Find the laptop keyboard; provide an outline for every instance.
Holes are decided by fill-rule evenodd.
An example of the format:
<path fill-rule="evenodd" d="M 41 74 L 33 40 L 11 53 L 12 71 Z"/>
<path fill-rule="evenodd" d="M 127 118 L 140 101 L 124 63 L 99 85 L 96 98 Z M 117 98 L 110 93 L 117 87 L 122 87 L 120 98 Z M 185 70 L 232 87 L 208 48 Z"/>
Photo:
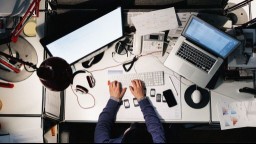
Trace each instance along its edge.
<path fill-rule="evenodd" d="M 188 43 L 183 42 L 180 48 L 176 54 L 185 60 L 186 60 L 197 67 L 204 71 L 208 73 L 210 69 L 211 69 L 213 65 L 213 64 L 217 61 L 206 54 L 195 48 L 190 45 L 186 44 Z"/>

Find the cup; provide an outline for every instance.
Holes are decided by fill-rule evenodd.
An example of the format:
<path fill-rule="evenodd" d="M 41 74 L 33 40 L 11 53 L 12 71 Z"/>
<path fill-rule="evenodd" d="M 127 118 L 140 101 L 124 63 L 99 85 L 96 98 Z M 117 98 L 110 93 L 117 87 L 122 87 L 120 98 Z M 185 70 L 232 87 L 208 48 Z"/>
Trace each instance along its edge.
<path fill-rule="evenodd" d="M 34 16 L 32 16 L 25 25 L 23 29 L 23 32 L 25 36 L 30 37 L 35 37 L 36 35 L 36 28 L 37 24 L 36 21 L 36 17 Z"/>

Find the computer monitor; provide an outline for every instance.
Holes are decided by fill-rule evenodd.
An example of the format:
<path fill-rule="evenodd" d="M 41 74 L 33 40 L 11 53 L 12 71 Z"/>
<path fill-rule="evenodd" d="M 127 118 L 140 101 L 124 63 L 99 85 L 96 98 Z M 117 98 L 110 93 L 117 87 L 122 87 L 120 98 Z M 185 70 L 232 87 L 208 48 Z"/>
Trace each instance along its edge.
<path fill-rule="evenodd" d="M 46 47 L 51 56 L 63 58 L 65 60 L 71 65 L 82 59 L 86 59 L 91 58 L 102 52 L 107 49 L 106 45 L 122 37 L 123 35 L 122 13 L 121 6 L 89 23 L 64 36 L 46 45 Z"/>

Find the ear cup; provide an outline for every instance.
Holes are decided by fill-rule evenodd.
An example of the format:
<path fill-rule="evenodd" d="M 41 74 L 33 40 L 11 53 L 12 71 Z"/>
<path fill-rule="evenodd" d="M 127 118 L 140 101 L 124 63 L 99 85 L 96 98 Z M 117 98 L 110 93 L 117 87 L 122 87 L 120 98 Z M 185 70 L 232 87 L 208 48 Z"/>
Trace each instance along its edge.
<path fill-rule="evenodd" d="M 93 77 L 91 76 L 86 76 L 88 83 L 91 89 L 92 88 L 95 86 L 95 81 Z"/>
<path fill-rule="evenodd" d="M 87 94 L 88 93 L 88 89 L 80 85 L 76 85 L 76 91 L 79 91 L 83 93 L 83 94 Z"/>

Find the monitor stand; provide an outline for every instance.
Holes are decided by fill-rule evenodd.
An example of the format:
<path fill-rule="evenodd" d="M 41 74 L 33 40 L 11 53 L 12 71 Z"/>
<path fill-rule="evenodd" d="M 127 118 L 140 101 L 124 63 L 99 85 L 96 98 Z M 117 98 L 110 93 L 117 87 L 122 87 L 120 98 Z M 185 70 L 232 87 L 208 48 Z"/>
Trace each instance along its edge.
<path fill-rule="evenodd" d="M 97 63 L 103 58 L 104 54 L 104 52 L 101 52 L 101 53 L 97 55 L 86 61 L 82 62 L 82 66 L 85 68 L 89 68 L 93 65 Z"/>

